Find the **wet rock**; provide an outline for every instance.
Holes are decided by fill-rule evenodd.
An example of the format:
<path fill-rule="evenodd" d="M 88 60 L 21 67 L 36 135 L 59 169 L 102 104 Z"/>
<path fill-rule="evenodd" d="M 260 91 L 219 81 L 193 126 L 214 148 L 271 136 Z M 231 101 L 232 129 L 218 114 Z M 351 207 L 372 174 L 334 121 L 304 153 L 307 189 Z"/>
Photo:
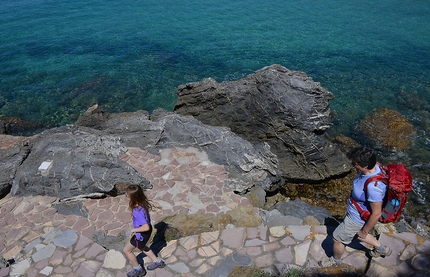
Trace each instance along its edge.
<path fill-rule="evenodd" d="M 381 148 L 386 151 L 405 150 L 412 146 L 416 131 L 410 122 L 403 115 L 396 111 L 385 108 L 380 108 L 365 116 L 365 118 L 359 122 L 356 128 L 370 141 L 375 148 Z"/>

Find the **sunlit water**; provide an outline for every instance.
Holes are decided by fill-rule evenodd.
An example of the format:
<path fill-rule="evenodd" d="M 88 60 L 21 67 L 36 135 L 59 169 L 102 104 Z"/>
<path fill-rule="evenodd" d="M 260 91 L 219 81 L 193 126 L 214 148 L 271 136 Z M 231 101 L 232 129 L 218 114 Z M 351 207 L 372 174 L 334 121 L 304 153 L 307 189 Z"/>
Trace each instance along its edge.
<path fill-rule="evenodd" d="M 277 63 L 294 70 L 304 71 L 336 96 L 330 105 L 336 116 L 331 132 L 354 137 L 354 125 L 365 115 L 377 107 L 386 107 L 397 110 L 406 116 L 418 130 L 415 146 L 406 153 L 386 154 L 389 158 L 407 163 L 416 178 L 417 190 L 421 197 L 413 201 L 424 213 L 428 213 L 430 158 L 428 133 L 430 129 L 430 52 L 430 2 L 425 0 L 417 1 L 358 1 L 218 0 L 149 0 L 95 1 L 69 0 L 1 0 L 0 8 L 0 115 L 44 123 L 48 127 L 74 122 L 80 114 L 96 102 L 109 112 L 144 110 L 151 112 L 156 108 L 172 109 L 176 101 L 176 89 L 178 85 L 211 77 L 218 81 L 233 80 L 243 77 L 265 66 Z"/>

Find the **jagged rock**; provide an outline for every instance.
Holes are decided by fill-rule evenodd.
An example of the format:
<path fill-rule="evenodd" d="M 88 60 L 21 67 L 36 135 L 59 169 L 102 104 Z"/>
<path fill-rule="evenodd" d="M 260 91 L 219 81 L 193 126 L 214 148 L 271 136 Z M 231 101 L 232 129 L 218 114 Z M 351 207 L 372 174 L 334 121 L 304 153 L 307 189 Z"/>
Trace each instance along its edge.
<path fill-rule="evenodd" d="M 0 154 L 2 163 L 0 165 L 0 197 L 2 198 L 8 194 L 12 188 L 13 180 L 17 171 L 19 167 L 29 154 L 30 148 L 28 144 L 24 143 L 16 147 L 12 147 L 5 149 L 0 149 Z"/>
<path fill-rule="evenodd" d="M 246 195 L 246 196 L 251 202 L 255 207 L 264 208 L 266 204 L 266 192 L 260 187 L 253 187 Z"/>
<path fill-rule="evenodd" d="M 192 147 L 200 149 L 206 153 L 211 161 L 224 166 L 228 174 L 223 183 L 233 191 L 243 194 L 255 186 L 261 186 L 265 191 L 276 189 L 281 181 L 281 176 L 277 168 L 278 164 L 276 157 L 270 150 L 268 144 L 256 149 L 251 143 L 241 138 L 226 128 L 206 125 L 190 116 L 183 116 L 160 109 L 153 112 L 150 118 L 145 111 L 130 113 L 109 114 L 103 113 L 105 121 L 99 121 L 100 115 L 100 109 L 93 115 L 97 118 L 92 122 L 90 113 L 86 115 L 86 119 L 78 122 L 90 122 L 91 125 L 104 133 L 120 137 L 123 144 L 128 147 L 139 147 L 157 155 L 160 149 L 178 147 Z"/>
<path fill-rule="evenodd" d="M 120 141 L 119 137 L 108 135 L 96 130 L 84 127 L 70 126 L 64 126 L 47 130 L 31 140 L 27 149 L 28 155 L 21 159 L 21 163 L 16 165 L 16 174 L 9 177 L 13 180 L 11 192 L 13 196 L 44 195 L 55 196 L 63 200 L 84 197 L 101 197 L 107 194 L 117 194 L 116 185 L 125 183 L 132 184 L 139 184 L 145 188 L 152 188 L 151 184 L 128 165 L 118 158 L 128 149 Z M 21 149 L 13 148 L 8 151 L 21 151 Z M 47 167 L 43 168 L 46 162 Z"/>
<path fill-rule="evenodd" d="M 366 136 L 373 146 L 377 148 L 381 148 L 387 151 L 404 150 L 412 146 L 414 135 L 417 133 L 412 125 L 403 115 L 396 111 L 385 108 L 380 108 L 366 115 L 364 119 L 360 121 L 356 128 L 365 136 Z"/>
<path fill-rule="evenodd" d="M 114 114 L 105 113 L 99 106 L 93 106 L 75 124 L 47 130 L 30 140 L 27 147 L 16 146 L 0 151 L 0 155 L 5 162 L 0 165 L 0 180 L 4 187 L 12 185 L 11 193 L 18 196 L 37 195 L 57 196 L 62 200 L 78 200 L 83 197 L 95 198 L 122 193 L 128 184 L 139 184 L 146 188 L 150 188 L 151 184 L 128 165 L 118 158 L 127 151 L 128 147 L 139 147 L 157 155 L 160 149 L 176 147 L 194 147 L 206 153 L 211 161 L 224 166 L 228 174 L 223 183 L 232 190 L 244 194 L 251 188 L 258 186 L 268 191 L 276 189 L 281 182 L 281 176 L 277 168 L 277 160 L 268 145 L 257 149 L 252 145 L 224 127 L 216 127 L 203 124 L 191 116 L 183 116 L 162 110 L 155 111 L 150 119 L 146 111 Z"/>
<path fill-rule="evenodd" d="M 109 117 L 109 113 L 105 113 L 103 109 L 96 104 L 89 108 L 85 113 L 81 115 L 75 123 L 76 125 L 90 127 L 95 129 L 99 129 L 101 124 L 102 126 Z"/>
<path fill-rule="evenodd" d="M 226 126 L 243 138 L 251 142 L 258 148 L 264 143 L 269 143 L 272 152 L 276 154 L 279 160 L 279 168 L 286 180 L 293 181 L 319 181 L 330 177 L 344 174 L 351 169 L 350 162 L 338 148 L 326 139 L 324 132 L 328 129 L 331 122 L 331 116 L 328 102 L 333 98 L 332 94 L 315 82 L 303 72 L 291 71 L 279 65 L 274 65 L 264 68 L 237 81 L 218 83 L 214 80 L 209 78 L 199 82 L 189 83 L 178 87 L 178 98 L 174 111 L 179 114 L 193 116 L 202 122 L 214 126 Z"/>

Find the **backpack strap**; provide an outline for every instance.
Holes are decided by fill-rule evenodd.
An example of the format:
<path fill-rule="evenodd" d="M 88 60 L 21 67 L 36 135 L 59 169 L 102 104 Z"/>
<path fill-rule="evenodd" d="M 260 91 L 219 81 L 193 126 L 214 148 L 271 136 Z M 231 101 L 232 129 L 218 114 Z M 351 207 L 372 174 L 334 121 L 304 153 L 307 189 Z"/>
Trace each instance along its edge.
<path fill-rule="evenodd" d="M 363 190 L 364 191 L 366 200 L 367 200 L 367 188 L 369 183 L 371 182 L 375 182 L 375 186 L 379 185 L 378 184 L 378 181 L 385 183 L 387 182 L 387 178 L 386 178 L 383 170 L 381 167 L 381 173 L 375 176 L 371 177 L 366 180 L 364 185 Z M 358 211 L 361 216 L 365 210 L 363 210 L 359 204 L 353 197 L 351 191 L 351 195 L 350 198 L 352 203 L 356 208 Z"/>

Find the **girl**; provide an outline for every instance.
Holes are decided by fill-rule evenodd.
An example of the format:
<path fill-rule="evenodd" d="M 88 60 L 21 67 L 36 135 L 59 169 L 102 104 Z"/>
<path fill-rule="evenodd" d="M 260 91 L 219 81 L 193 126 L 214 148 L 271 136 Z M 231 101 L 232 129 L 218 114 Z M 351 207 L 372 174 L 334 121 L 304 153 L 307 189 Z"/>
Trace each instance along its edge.
<path fill-rule="evenodd" d="M 146 273 L 145 269 L 137 262 L 137 258 L 132 251 L 136 248 L 140 250 L 154 262 L 147 266 L 147 270 L 153 270 L 157 268 L 162 268 L 166 265 L 161 259 L 156 257 L 152 250 L 146 245 L 152 233 L 152 227 L 149 214 L 149 210 L 152 210 L 154 206 L 146 197 L 141 187 L 137 185 L 130 185 L 126 190 L 126 195 L 129 199 L 129 205 L 132 215 L 133 228 L 131 231 L 131 239 L 124 247 L 123 252 L 132 265 L 134 269 L 126 274 L 129 277 L 140 277 L 145 275 Z"/>

